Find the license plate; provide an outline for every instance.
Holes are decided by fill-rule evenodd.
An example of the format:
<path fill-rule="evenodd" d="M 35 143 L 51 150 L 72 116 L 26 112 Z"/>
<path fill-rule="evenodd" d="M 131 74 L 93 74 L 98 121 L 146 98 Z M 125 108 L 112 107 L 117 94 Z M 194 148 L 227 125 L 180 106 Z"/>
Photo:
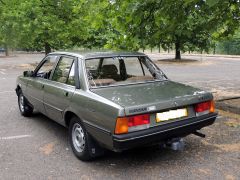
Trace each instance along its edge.
<path fill-rule="evenodd" d="M 183 108 L 181 109 L 171 110 L 159 113 L 156 114 L 156 122 L 160 122 L 164 121 L 171 120 L 179 118 L 188 116 L 187 108 Z"/>

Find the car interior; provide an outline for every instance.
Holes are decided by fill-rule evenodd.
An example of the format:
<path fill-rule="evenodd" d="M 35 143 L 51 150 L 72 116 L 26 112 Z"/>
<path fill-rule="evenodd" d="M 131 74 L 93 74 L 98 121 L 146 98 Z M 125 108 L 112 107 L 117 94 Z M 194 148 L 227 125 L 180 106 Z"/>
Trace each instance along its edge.
<path fill-rule="evenodd" d="M 127 72 L 125 63 L 123 59 L 118 59 L 119 63 L 119 71 L 118 68 L 115 64 L 109 64 L 103 65 L 103 64 L 104 58 L 100 59 L 98 66 L 96 69 L 90 68 L 88 69 L 87 67 L 87 72 L 89 80 L 91 86 L 105 86 L 113 84 L 121 84 L 121 82 L 126 81 L 130 82 L 128 83 L 140 81 L 154 80 L 154 77 L 153 77 L 149 75 L 145 75 L 143 68 L 142 62 L 139 61 L 139 63 L 141 63 L 143 74 L 144 75 L 139 75 L 137 76 L 132 74 L 128 74 Z"/>

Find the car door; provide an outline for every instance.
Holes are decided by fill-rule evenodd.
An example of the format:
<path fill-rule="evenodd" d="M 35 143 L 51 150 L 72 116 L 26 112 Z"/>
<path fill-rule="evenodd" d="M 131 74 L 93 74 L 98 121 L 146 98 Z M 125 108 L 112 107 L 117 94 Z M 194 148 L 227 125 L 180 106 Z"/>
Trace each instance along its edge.
<path fill-rule="evenodd" d="M 46 83 L 44 87 L 44 105 L 46 110 L 47 116 L 59 123 L 64 125 L 64 119 L 63 117 L 65 109 L 69 106 L 70 100 L 74 93 L 76 88 L 76 79 L 75 75 L 77 70 L 77 62 L 76 58 L 69 56 L 61 56 L 55 69 L 51 78 L 51 82 Z"/>
<path fill-rule="evenodd" d="M 54 55 L 50 55 L 46 57 L 45 57 L 35 70 L 33 75 L 29 80 L 27 85 L 26 96 L 26 97 L 30 103 L 34 106 L 34 108 L 41 112 L 41 113 L 46 114 L 45 109 L 43 103 L 43 89 L 45 85 L 46 84 L 50 81 L 49 78 L 57 62 L 58 58 L 59 57 Z"/>

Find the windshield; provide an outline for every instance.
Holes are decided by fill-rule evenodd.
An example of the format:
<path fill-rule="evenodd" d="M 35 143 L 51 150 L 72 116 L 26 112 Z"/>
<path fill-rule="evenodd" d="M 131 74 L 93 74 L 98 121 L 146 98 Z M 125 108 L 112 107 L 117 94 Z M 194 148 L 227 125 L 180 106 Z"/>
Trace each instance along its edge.
<path fill-rule="evenodd" d="M 167 79 L 163 73 L 151 60 L 146 57 L 141 57 L 135 56 L 137 57 L 112 57 L 102 58 L 86 59 L 85 63 L 86 67 L 86 70 L 89 82 L 91 88 L 95 88 L 105 86 L 110 86 L 123 85 L 135 83 L 141 83 L 151 81 L 162 80 Z"/>

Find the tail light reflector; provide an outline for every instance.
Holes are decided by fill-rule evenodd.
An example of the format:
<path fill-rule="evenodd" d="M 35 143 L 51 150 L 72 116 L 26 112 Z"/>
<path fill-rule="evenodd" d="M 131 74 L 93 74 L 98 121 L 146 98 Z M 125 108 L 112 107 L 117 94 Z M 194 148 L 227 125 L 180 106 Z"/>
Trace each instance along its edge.
<path fill-rule="evenodd" d="M 210 113 L 210 112 L 214 112 L 215 111 L 214 102 L 212 99 L 211 101 L 201 102 L 203 103 L 196 104 L 194 108 L 195 108 L 196 115 L 198 116 Z"/>
<path fill-rule="evenodd" d="M 150 122 L 150 116 L 149 114 L 145 114 L 143 115 L 139 115 L 128 117 L 128 127 L 136 126 L 140 125 L 149 124 Z"/>
<path fill-rule="evenodd" d="M 117 119 L 115 130 L 115 134 L 122 134 L 135 131 L 144 129 L 149 128 L 150 122 L 150 114 L 144 114 L 142 115 L 138 115 L 126 117 L 122 117 L 118 118 Z"/>

